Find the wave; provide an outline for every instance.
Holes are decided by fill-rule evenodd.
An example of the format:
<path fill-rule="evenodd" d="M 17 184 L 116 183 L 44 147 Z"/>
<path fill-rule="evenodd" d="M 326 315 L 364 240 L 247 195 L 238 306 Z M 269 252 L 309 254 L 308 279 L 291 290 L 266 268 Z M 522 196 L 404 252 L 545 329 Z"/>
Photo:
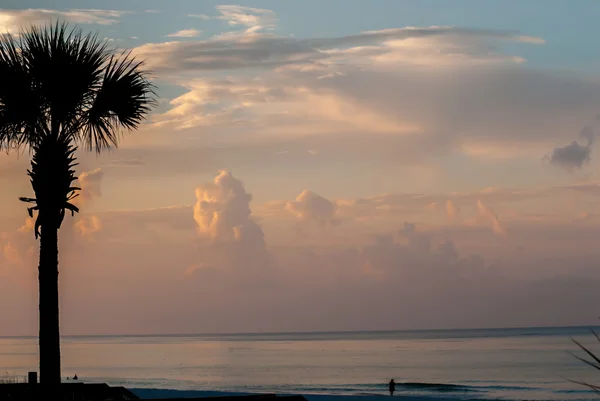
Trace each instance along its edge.
<path fill-rule="evenodd" d="M 355 383 L 351 384 L 311 385 L 292 384 L 278 385 L 255 385 L 239 386 L 233 385 L 229 387 L 229 391 L 225 391 L 221 388 L 211 388 L 197 389 L 189 388 L 180 390 L 206 392 L 258 393 L 299 394 L 346 395 L 360 395 L 379 396 L 388 394 L 387 384 L 363 383 Z M 447 383 L 415 382 L 396 382 L 396 394 L 409 393 L 413 394 L 420 393 L 424 394 L 447 393 L 482 393 L 498 391 L 533 391 L 541 389 L 532 387 L 491 384 L 471 385 Z M 130 387 L 146 391 L 150 388 L 140 381 L 125 383 Z"/>
<path fill-rule="evenodd" d="M 463 392 L 478 391 L 482 391 L 482 389 L 479 389 L 473 386 L 460 385 L 456 384 L 429 383 L 409 382 L 407 383 L 397 383 L 396 389 L 400 391 L 403 389 L 409 390 L 424 391 L 449 392 Z"/>
<path fill-rule="evenodd" d="M 539 388 L 528 386 L 493 384 L 485 384 L 481 381 L 474 381 L 477 385 L 446 383 L 420 382 L 396 382 L 396 392 L 408 391 L 417 392 L 486 392 L 492 390 L 525 391 L 530 391 L 539 390 Z M 345 392 L 354 392 L 357 394 L 367 394 L 371 395 L 382 394 L 387 394 L 387 384 L 353 384 L 328 386 L 320 388 L 308 386 L 299 386 L 296 388 L 310 392 L 314 390 L 321 392 L 328 390 L 330 391 L 335 390 L 335 391 L 346 390 Z M 373 391 L 380 391 L 378 394 Z"/>
<path fill-rule="evenodd" d="M 383 397 L 387 395 L 379 393 L 374 393 L 362 392 L 360 393 L 356 393 L 352 395 L 362 396 L 377 397 Z"/>
<path fill-rule="evenodd" d="M 387 383 L 354 383 L 350 384 L 333 384 L 324 386 L 304 385 L 280 385 L 264 387 L 265 386 L 258 386 L 246 387 L 247 390 L 260 391 L 273 391 L 279 393 L 321 394 L 340 395 L 360 395 L 379 396 L 388 394 L 388 388 Z M 398 394 L 407 393 L 423 393 L 478 392 L 485 391 L 485 387 L 478 388 L 474 386 L 455 384 L 420 382 L 396 382 L 396 391 Z"/>
<path fill-rule="evenodd" d="M 253 385 L 229 385 L 226 389 L 220 386 L 205 386 L 198 388 L 196 383 L 187 383 L 181 382 L 178 389 L 167 389 L 169 384 L 152 380 L 148 381 L 131 381 L 127 383 L 121 383 L 143 398 L 210 397 L 229 395 L 273 394 L 286 395 L 305 395 L 309 401 L 368 401 L 372 397 L 389 396 L 387 383 L 343 383 L 327 384 L 323 383 L 303 384 L 294 383 Z M 540 383 L 532 383 L 528 385 L 517 383 L 494 381 L 489 382 L 481 381 L 450 383 L 406 381 L 396 383 L 396 396 L 414 400 L 435 400 L 439 399 L 460 401 L 473 400 L 568 400 L 572 401 L 585 399 L 589 400 L 593 393 L 588 389 L 571 389 L 549 388 Z"/>
<path fill-rule="evenodd" d="M 396 387 L 397 391 L 395 395 L 402 398 L 425 401 L 450 400 L 462 401 L 505 400 L 569 400 L 573 401 L 585 399 L 589 400 L 593 393 L 586 389 L 572 390 L 553 389 L 554 396 L 547 397 L 547 394 L 542 395 L 543 388 L 517 386 L 485 385 L 477 386 L 454 384 L 419 382 L 399 382 Z M 243 388 L 233 388 L 229 391 L 213 389 L 196 390 L 190 389 L 130 388 L 134 393 L 142 398 L 165 398 L 214 397 L 261 394 L 266 393 L 284 395 L 304 395 L 308 401 L 355 401 L 362 400 L 367 401 L 371 398 L 388 397 L 387 386 L 374 384 L 360 384 L 346 385 L 340 384 L 329 386 L 292 385 L 284 386 L 254 386 Z"/>

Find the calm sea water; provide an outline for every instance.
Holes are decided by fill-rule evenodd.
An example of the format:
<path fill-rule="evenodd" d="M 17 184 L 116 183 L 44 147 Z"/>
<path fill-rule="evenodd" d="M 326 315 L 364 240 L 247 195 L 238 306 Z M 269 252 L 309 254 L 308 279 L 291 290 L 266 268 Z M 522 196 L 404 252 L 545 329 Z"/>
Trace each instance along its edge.
<path fill-rule="evenodd" d="M 102 382 L 134 388 L 157 388 L 185 390 L 330 394 L 386 394 L 386 384 L 392 377 L 397 381 L 399 394 L 452 397 L 463 399 L 566 400 L 598 398 L 592 393 L 566 379 L 574 379 L 600 383 L 600 373 L 578 361 L 567 352 L 577 350 L 570 336 L 600 351 L 600 347 L 588 328 L 554 328 L 424 331 L 219 335 L 67 337 L 63 339 L 63 375 L 77 374 L 83 381 Z M 37 344 L 35 338 L 0 338 L 0 370 L 24 376 L 31 370 L 37 370 Z"/>

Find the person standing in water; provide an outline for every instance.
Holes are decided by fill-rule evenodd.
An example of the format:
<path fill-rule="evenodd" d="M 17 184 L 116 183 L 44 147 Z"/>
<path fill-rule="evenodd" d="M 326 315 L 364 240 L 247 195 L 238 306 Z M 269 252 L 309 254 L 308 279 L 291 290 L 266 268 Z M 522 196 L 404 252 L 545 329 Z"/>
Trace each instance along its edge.
<path fill-rule="evenodd" d="M 394 396 L 393 395 L 395 391 L 396 384 L 394 380 L 395 379 L 391 379 L 388 386 L 389 388 L 390 396 Z"/>

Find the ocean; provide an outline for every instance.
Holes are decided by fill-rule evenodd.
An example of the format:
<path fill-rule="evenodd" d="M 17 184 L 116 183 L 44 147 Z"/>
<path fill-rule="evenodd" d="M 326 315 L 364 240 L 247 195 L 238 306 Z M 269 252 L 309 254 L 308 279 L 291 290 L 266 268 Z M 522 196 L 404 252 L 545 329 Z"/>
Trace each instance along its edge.
<path fill-rule="evenodd" d="M 84 382 L 104 382 L 133 389 L 141 395 L 159 394 L 155 389 L 179 390 L 179 395 L 212 395 L 217 392 L 347 395 L 386 395 L 388 381 L 393 378 L 398 382 L 396 395 L 464 400 L 585 400 L 599 398 L 596 394 L 579 385 L 571 383 L 568 379 L 600 383 L 600 372 L 578 361 L 570 352 L 577 352 L 577 347 L 570 341 L 572 337 L 600 352 L 600 346 L 588 327 L 540 328 L 363 332 L 142 336 L 76 336 L 63 338 L 62 351 L 63 376 L 76 375 Z M 0 338 L 0 370 L 25 378 L 27 372 L 37 370 L 37 339 L 20 337 Z M 162 395 L 178 395 L 164 390 Z"/>

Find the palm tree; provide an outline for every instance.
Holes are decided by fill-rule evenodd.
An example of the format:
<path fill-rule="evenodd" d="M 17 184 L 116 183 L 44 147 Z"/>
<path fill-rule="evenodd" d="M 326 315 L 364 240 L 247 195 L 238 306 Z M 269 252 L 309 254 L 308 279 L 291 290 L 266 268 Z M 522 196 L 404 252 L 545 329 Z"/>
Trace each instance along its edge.
<path fill-rule="evenodd" d="M 155 91 L 141 62 L 135 60 L 130 52 L 118 53 L 96 35 L 83 33 L 77 28 L 70 29 L 65 23 L 30 28 L 17 36 L 0 35 L 0 149 L 8 151 L 29 150 L 32 155 L 31 168 L 28 172 L 35 197 L 19 199 L 34 205 L 27 210 L 32 218 L 37 211 L 34 233 L 40 240 L 39 275 L 39 342 L 41 383 L 56 384 L 61 382 L 58 280 L 58 232 L 67 210 L 73 214 L 79 210 L 71 201 L 80 189 L 74 186 L 77 147 L 81 146 L 98 153 L 117 146 L 121 132 L 136 129 L 155 103 Z"/>
<path fill-rule="evenodd" d="M 575 339 L 571 338 L 571 339 L 581 350 L 585 352 L 590 359 L 583 358 L 572 353 L 570 354 L 580 361 L 595 369 L 600 370 L 600 357 L 593 352 L 587 347 L 583 345 Z M 569 380 L 570 382 L 584 386 L 592 390 L 598 395 L 600 395 L 600 385 L 592 384 L 588 382 L 576 380 Z M 592 333 L 600 343 L 600 336 L 592 329 Z"/>

